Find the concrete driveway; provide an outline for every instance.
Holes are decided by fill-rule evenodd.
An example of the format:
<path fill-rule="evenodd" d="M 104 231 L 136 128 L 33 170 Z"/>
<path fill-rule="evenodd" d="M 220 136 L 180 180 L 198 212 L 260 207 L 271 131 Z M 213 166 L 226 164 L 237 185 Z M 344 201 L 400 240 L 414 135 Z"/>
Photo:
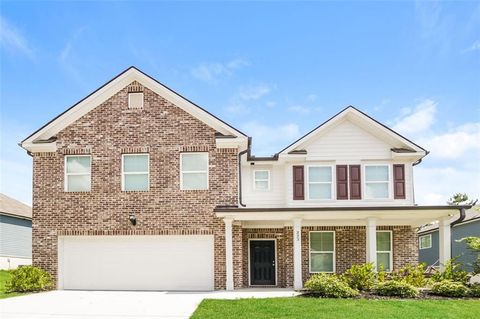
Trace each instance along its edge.
<path fill-rule="evenodd" d="M 212 292 L 150 292 L 128 291 L 54 291 L 4 299 L 0 301 L 0 318 L 4 319 L 17 318 L 41 318 L 63 318 L 67 319 L 80 318 L 119 318 L 123 319 L 154 318 L 188 318 L 195 310 L 200 302 L 206 298 L 219 299 L 254 298 L 261 298 L 291 296 L 296 295 L 293 291 L 285 289 L 273 289 L 269 290 L 263 289 L 247 289 L 231 292 L 220 291 Z"/>

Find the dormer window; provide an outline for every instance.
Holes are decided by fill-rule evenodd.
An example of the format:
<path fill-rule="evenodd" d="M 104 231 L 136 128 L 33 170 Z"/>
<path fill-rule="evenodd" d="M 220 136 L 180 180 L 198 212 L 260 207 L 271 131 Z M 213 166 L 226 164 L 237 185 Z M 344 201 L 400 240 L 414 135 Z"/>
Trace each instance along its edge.
<path fill-rule="evenodd" d="M 144 93 L 142 92 L 131 92 L 129 93 L 128 94 L 128 108 L 143 108 L 144 104 Z"/>

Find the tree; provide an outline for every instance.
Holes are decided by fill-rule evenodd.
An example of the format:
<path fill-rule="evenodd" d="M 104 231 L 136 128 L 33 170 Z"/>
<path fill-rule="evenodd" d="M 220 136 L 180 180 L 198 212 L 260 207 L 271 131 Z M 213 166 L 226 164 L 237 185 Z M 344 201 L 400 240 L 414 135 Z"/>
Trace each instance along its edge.
<path fill-rule="evenodd" d="M 469 200 L 469 196 L 465 193 L 457 193 L 453 195 L 447 202 L 448 205 L 452 205 L 457 206 L 461 205 L 470 206 L 474 206 L 476 203 L 478 199 L 473 200 Z"/>

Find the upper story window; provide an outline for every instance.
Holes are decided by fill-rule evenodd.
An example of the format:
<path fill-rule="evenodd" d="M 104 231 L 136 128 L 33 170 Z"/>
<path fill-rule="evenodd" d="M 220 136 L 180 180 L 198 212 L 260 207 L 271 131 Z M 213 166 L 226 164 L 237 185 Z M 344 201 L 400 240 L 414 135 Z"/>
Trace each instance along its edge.
<path fill-rule="evenodd" d="M 70 192 L 87 192 L 91 190 L 91 155 L 77 155 L 73 156 L 67 155 L 65 158 L 65 191 Z"/>
<path fill-rule="evenodd" d="M 392 254 L 392 231 L 376 231 L 376 238 L 377 254 L 376 253 L 377 260 L 377 271 L 383 270 L 387 272 L 392 272 L 392 263 L 393 259 Z"/>
<path fill-rule="evenodd" d="M 432 247 L 432 235 L 430 234 L 426 235 L 424 235 L 419 237 L 419 249 L 428 249 Z"/>
<path fill-rule="evenodd" d="M 180 177 L 181 187 L 182 190 L 203 190 L 208 189 L 208 167 L 209 161 L 207 152 L 202 152 L 200 153 L 181 153 L 181 158 L 180 165 L 181 173 Z"/>
<path fill-rule="evenodd" d="M 149 191 L 149 154 L 122 154 L 122 191 Z"/>
<path fill-rule="evenodd" d="M 270 188 L 270 171 L 268 170 L 254 170 L 254 189 L 257 190 L 269 190 Z"/>
<path fill-rule="evenodd" d="M 389 190 L 390 181 L 389 166 L 387 165 L 365 165 L 365 198 L 370 199 L 386 199 L 390 197 Z"/>
<path fill-rule="evenodd" d="M 332 166 L 308 166 L 308 181 L 307 179 L 308 186 L 308 199 L 332 199 Z"/>
<path fill-rule="evenodd" d="M 309 240 L 310 260 L 310 273 L 323 272 L 328 272 L 330 273 L 335 272 L 335 233 L 332 231 L 311 231 Z"/>

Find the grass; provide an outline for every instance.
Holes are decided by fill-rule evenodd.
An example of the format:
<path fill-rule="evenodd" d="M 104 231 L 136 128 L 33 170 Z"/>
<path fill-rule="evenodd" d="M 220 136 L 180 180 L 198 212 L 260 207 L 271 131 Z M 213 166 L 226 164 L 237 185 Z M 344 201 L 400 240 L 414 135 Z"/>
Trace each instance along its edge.
<path fill-rule="evenodd" d="M 5 290 L 5 285 L 6 281 L 10 278 L 11 274 L 8 271 L 4 270 L 0 270 L 0 299 L 2 299 L 17 296 L 22 294 L 20 293 L 6 293 Z"/>
<path fill-rule="evenodd" d="M 254 318 L 258 319 L 275 318 L 339 318 L 346 319 L 350 318 L 361 319 L 387 318 L 391 319 L 438 318 L 446 319 L 455 318 L 467 319 L 480 318 L 480 300 L 376 300 L 354 299 L 328 299 L 295 297 L 293 298 L 247 299 L 231 300 L 215 300 L 207 299 L 202 302 L 191 318 L 195 319 L 206 318 Z"/>

